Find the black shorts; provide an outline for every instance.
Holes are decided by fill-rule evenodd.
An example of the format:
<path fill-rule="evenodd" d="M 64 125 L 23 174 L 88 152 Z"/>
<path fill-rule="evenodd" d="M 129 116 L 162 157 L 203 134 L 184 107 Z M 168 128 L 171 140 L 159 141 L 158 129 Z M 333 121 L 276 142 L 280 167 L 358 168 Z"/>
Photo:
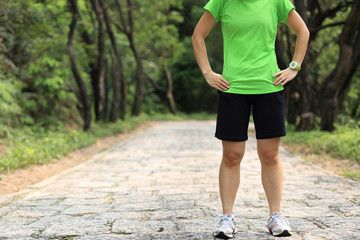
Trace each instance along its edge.
<path fill-rule="evenodd" d="M 221 140 L 232 141 L 246 141 L 248 138 L 248 128 L 251 109 L 252 108 L 254 122 L 257 139 L 265 139 L 286 136 L 285 123 L 285 101 L 284 90 L 277 92 L 262 94 L 238 94 L 222 92 L 218 90 L 218 112 L 217 117 L 215 137 Z"/>

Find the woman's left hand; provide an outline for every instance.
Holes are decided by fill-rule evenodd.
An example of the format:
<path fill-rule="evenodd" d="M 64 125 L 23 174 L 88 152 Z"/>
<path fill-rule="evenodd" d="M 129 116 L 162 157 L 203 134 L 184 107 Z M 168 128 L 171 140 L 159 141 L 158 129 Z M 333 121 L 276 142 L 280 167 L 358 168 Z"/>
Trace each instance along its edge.
<path fill-rule="evenodd" d="M 281 83 L 281 85 L 285 85 L 288 82 L 294 79 L 298 73 L 298 70 L 292 69 L 289 67 L 275 74 L 275 75 L 273 76 L 278 78 L 272 83 L 275 85 L 279 85 L 277 84 Z"/>

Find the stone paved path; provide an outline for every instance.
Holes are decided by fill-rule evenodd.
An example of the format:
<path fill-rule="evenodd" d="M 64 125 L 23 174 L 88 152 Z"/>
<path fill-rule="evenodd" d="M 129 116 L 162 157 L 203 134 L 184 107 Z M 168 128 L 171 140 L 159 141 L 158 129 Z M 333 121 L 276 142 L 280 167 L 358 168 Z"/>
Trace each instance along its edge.
<path fill-rule="evenodd" d="M 186 121 L 184 122 L 159 122 L 152 127 L 134 135 L 110 149 L 101 153 L 84 163 L 18 193 L 0 198 L 0 239 L 17 239 L 21 240 L 40 239 L 97 239 L 101 240 L 124 239 L 148 240 L 153 239 L 212 239 L 213 218 L 220 213 L 221 207 L 218 191 L 218 171 L 221 155 L 221 142 L 213 137 L 215 121 Z M 282 212 L 287 216 L 294 231 L 293 237 L 284 239 L 360 239 L 360 184 L 304 163 L 281 148 L 281 157 L 284 169 L 284 190 Z M 241 184 L 234 209 L 238 220 L 238 232 L 235 239 L 276 239 L 264 232 L 268 211 L 260 179 L 260 165 L 256 152 L 256 142 L 252 134 L 246 146 L 246 152 L 241 168 Z"/>

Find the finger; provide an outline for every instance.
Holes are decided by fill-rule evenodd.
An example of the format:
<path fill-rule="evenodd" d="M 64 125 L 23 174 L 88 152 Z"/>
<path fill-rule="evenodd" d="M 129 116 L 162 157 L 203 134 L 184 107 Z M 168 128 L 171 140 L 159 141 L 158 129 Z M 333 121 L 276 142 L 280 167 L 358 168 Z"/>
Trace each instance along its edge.
<path fill-rule="evenodd" d="M 283 74 L 278 78 L 280 81 L 281 82 L 286 81 L 284 80 L 288 79 L 288 75 L 284 73 L 285 74 Z"/>
<path fill-rule="evenodd" d="M 223 88 L 227 90 L 229 87 L 229 85 L 221 81 L 219 81 L 218 84 Z"/>
<path fill-rule="evenodd" d="M 286 81 L 287 78 L 286 77 L 282 77 L 278 84 L 283 83 L 285 81 Z"/>
<path fill-rule="evenodd" d="M 287 83 L 291 81 L 291 79 L 288 79 L 284 81 L 281 85 L 283 86 Z"/>
<path fill-rule="evenodd" d="M 222 89 L 215 85 L 213 87 L 218 90 L 221 91 L 222 91 Z"/>
<path fill-rule="evenodd" d="M 282 74 L 283 73 L 283 69 L 282 71 L 278 72 L 277 73 L 272 76 L 275 77 L 276 77 Z"/>
<path fill-rule="evenodd" d="M 282 73 L 280 72 L 277 73 L 272 76 L 275 77 L 276 77 L 280 75 Z"/>
<path fill-rule="evenodd" d="M 281 81 L 281 80 L 283 77 L 282 73 L 278 75 L 278 76 L 273 83 L 276 84 L 280 81 Z"/>
<path fill-rule="evenodd" d="M 273 83 L 276 85 L 281 82 L 282 77 L 278 77 Z"/>
<path fill-rule="evenodd" d="M 225 88 L 218 82 L 216 83 L 215 83 L 214 87 L 220 90 L 221 91 L 223 91 Z"/>
<path fill-rule="evenodd" d="M 225 90 L 229 89 L 229 82 L 221 76 L 220 75 L 219 81 L 220 79 L 219 84 L 224 87 L 225 87 Z"/>
<path fill-rule="evenodd" d="M 229 85 L 229 83 L 226 79 L 221 76 L 220 75 L 220 80 L 227 85 Z"/>
<path fill-rule="evenodd" d="M 221 84 L 219 84 L 219 87 L 223 90 L 227 90 L 230 88 L 227 86 L 225 86 Z"/>
<path fill-rule="evenodd" d="M 289 80 L 289 78 L 285 78 L 282 82 L 281 85 L 282 85 L 286 84 Z"/>

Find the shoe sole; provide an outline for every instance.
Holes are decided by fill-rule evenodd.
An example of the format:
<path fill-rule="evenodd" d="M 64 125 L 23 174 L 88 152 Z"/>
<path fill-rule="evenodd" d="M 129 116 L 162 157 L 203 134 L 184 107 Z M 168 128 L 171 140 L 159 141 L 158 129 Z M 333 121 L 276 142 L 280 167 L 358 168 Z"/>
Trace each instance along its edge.
<path fill-rule="evenodd" d="M 286 230 L 284 230 L 281 234 L 277 235 L 273 235 L 275 236 L 280 237 L 287 237 L 293 235 Z"/>
<path fill-rule="evenodd" d="M 288 237 L 292 235 L 288 230 L 284 230 L 282 233 L 278 234 L 273 234 L 273 233 L 267 226 L 267 233 L 268 233 L 276 237 Z"/>
<path fill-rule="evenodd" d="M 224 239 L 228 239 L 233 238 L 233 236 L 229 236 L 225 235 L 225 233 L 224 232 L 220 232 L 219 234 L 213 236 L 216 238 Z"/>

